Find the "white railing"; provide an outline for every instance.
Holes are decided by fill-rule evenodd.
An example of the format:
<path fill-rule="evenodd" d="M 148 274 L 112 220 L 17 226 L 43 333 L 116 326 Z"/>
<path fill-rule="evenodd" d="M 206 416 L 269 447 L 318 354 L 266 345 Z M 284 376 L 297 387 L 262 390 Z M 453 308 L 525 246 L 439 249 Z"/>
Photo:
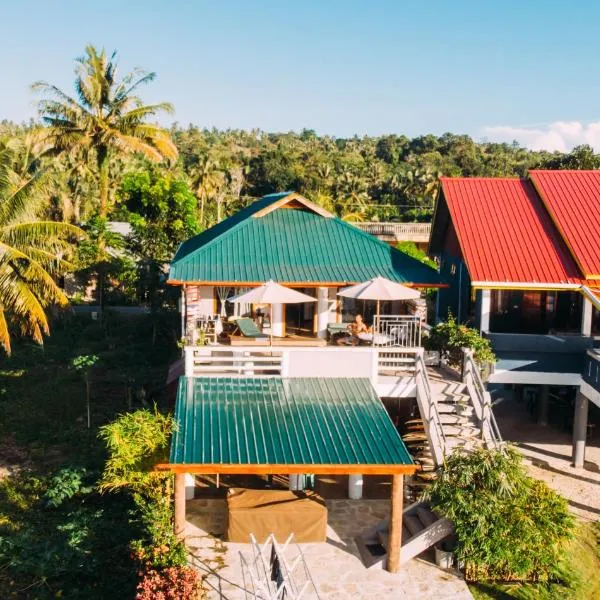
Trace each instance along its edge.
<path fill-rule="evenodd" d="M 395 347 L 404 347 L 413 348 L 421 346 L 421 321 L 418 315 L 375 315 L 373 327 L 374 334 L 373 343 L 378 346 Z"/>
<path fill-rule="evenodd" d="M 282 376 L 283 350 L 272 348 L 252 348 L 221 346 L 187 346 L 185 350 L 185 376 L 219 376 L 223 377 L 234 376 Z"/>
<path fill-rule="evenodd" d="M 481 424 L 481 430 L 482 440 L 489 446 L 500 448 L 503 442 L 499 428 L 492 409 L 491 396 L 487 390 L 481 378 L 479 367 L 473 357 L 473 351 L 467 348 L 463 348 L 463 379 L 466 384 L 475 413 Z"/>
<path fill-rule="evenodd" d="M 415 358 L 415 377 L 417 402 L 427 437 L 430 443 L 431 451 L 437 466 L 443 464 L 444 458 L 446 451 L 446 438 L 440 416 L 438 410 L 436 401 L 433 395 L 432 389 L 424 359 L 424 353 L 421 351 L 416 353 Z"/>
<path fill-rule="evenodd" d="M 413 241 L 426 242 L 429 240 L 431 229 L 431 223 L 405 223 L 383 222 L 355 222 L 352 224 L 363 231 L 372 235 L 387 238 L 392 238 L 398 241 Z"/>
<path fill-rule="evenodd" d="M 399 372 L 405 373 L 414 369 L 414 358 L 421 348 L 402 348 L 367 346 L 346 347 L 332 346 L 317 347 L 235 346 L 186 346 L 185 351 L 185 376 L 206 377 L 263 377 L 267 376 L 290 377 L 332 377 L 369 378 L 374 384 L 380 375 L 395 375 Z"/>

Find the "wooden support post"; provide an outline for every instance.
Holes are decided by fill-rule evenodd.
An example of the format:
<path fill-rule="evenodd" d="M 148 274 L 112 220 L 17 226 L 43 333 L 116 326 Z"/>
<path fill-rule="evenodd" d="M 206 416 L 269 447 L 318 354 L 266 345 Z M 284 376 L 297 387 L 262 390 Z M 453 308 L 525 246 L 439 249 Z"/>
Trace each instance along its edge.
<path fill-rule="evenodd" d="M 395 474 L 392 479 L 391 504 L 389 524 L 389 534 L 387 550 L 387 570 L 392 573 L 398 573 L 400 569 L 400 560 L 401 540 L 403 509 L 403 474 Z"/>
<path fill-rule="evenodd" d="M 175 473 L 174 496 L 175 509 L 174 520 L 174 534 L 180 539 L 184 539 L 186 519 L 186 507 L 185 505 L 186 501 L 185 494 L 186 490 L 185 483 L 185 473 Z"/>

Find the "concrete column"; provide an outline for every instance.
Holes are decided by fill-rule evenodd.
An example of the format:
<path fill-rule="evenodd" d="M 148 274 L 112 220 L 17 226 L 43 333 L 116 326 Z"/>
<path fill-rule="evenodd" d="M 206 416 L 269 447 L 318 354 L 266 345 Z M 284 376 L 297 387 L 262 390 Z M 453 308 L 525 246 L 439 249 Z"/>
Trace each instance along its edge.
<path fill-rule="evenodd" d="M 584 297 L 583 300 L 582 321 L 581 326 L 581 334 L 584 336 L 591 336 L 592 325 L 593 311 L 593 307 L 592 303 L 589 299 Z"/>
<path fill-rule="evenodd" d="M 195 476 L 189 473 L 185 473 L 185 499 L 190 500 L 194 498 L 195 492 Z"/>
<path fill-rule="evenodd" d="M 348 489 L 348 495 L 350 499 L 361 499 L 363 494 L 363 475 L 357 474 L 349 474 Z"/>
<path fill-rule="evenodd" d="M 480 315 L 480 332 L 488 332 L 490 324 L 491 300 L 491 290 L 483 289 L 485 290 L 481 290 Z"/>
<path fill-rule="evenodd" d="M 546 426 L 548 424 L 549 404 L 549 385 L 540 385 L 540 393 L 538 405 L 538 414 L 537 423 L 542 426 Z"/>
<path fill-rule="evenodd" d="M 391 503 L 389 525 L 389 534 L 387 552 L 387 570 L 392 573 L 397 573 L 400 569 L 400 558 L 403 509 L 403 474 L 395 474 L 392 480 Z"/>
<path fill-rule="evenodd" d="M 585 451 L 587 435 L 588 413 L 588 399 L 582 394 L 579 391 L 576 396 L 573 433 L 572 463 L 575 468 L 583 468 L 585 459 Z"/>
<path fill-rule="evenodd" d="M 278 337 L 282 337 L 284 334 L 285 325 L 283 320 L 284 318 L 284 309 L 283 304 L 273 304 L 271 310 L 272 324 L 271 322 L 272 330 L 272 335 Z"/>
<path fill-rule="evenodd" d="M 174 490 L 174 502 L 175 506 L 174 517 L 174 533 L 179 539 L 183 539 L 185 535 L 186 509 L 185 504 L 186 500 L 185 493 L 185 473 L 175 473 Z"/>
<path fill-rule="evenodd" d="M 288 486 L 290 491 L 302 491 L 304 488 L 305 478 L 305 474 L 290 474 L 288 477 Z"/>
<path fill-rule="evenodd" d="M 326 339 L 327 335 L 327 326 L 329 322 L 329 297 L 328 288 L 324 287 L 319 287 L 317 290 L 317 334 L 319 338 Z"/>

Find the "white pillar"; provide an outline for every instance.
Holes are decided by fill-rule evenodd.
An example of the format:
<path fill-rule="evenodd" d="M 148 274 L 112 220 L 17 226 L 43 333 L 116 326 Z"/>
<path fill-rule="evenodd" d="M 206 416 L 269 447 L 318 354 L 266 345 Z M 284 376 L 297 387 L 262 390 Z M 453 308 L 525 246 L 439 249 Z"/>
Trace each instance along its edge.
<path fill-rule="evenodd" d="M 272 320 L 271 326 L 272 335 L 278 337 L 282 337 L 284 334 L 284 313 L 283 304 L 273 304 L 271 312 Z"/>
<path fill-rule="evenodd" d="M 185 473 L 185 499 L 190 500 L 194 498 L 195 488 L 195 476 L 189 473 Z"/>
<path fill-rule="evenodd" d="M 483 289 L 481 291 L 480 314 L 480 332 L 488 332 L 490 324 L 491 300 L 491 290 Z"/>
<path fill-rule="evenodd" d="M 329 297 L 328 288 L 324 287 L 319 287 L 317 290 L 317 334 L 319 338 L 326 339 L 327 335 L 327 326 L 329 322 Z"/>
<path fill-rule="evenodd" d="M 304 488 L 304 474 L 291 474 L 288 476 L 289 482 L 288 486 L 290 491 L 302 491 Z"/>
<path fill-rule="evenodd" d="M 593 307 L 592 303 L 589 299 L 584 297 L 583 300 L 582 323 L 581 324 L 581 334 L 584 336 L 591 336 L 592 323 L 593 311 Z"/>
<path fill-rule="evenodd" d="M 350 474 L 348 482 L 348 495 L 350 499 L 361 499 L 363 494 L 363 475 L 359 474 Z"/>
<path fill-rule="evenodd" d="M 585 452 L 587 435 L 588 413 L 588 399 L 579 392 L 576 397 L 575 406 L 573 433 L 572 462 L 574 467 L 579 468 L 583 468 L 585 461 Z"/>

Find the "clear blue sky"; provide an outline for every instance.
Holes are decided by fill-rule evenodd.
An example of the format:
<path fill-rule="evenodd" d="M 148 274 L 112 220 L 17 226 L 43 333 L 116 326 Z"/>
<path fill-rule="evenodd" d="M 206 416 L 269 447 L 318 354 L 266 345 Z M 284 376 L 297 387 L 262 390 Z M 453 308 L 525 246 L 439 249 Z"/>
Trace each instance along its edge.
<path fill-rule="evenodd" d="M 73 60 L 88 42 L 119 51 L 122 72 L 136 65 L 158 72 L 157 80 L 143 92 L 145 100 L 170 100 L 176 107 L 175 121 L 202 126 L 260 128 L 270 131 L 298 130 L 305 127 L 340 136 L 391 132 L 412 135 L 450 131 L 482 137 L 490 126 L 545 128 L 556 121 L 600 121 L 600 80 L 598 62 L 600 54 L 600 3 L 552 1 L 405 1 L 265 0 L 179 1 L 129 0 L 94 2 L 84 0 L 20 1 L 0 0 L 0 119 L 24 120 L 35 114 L 30 84 L 41 78 L 71 91 Z"/>

